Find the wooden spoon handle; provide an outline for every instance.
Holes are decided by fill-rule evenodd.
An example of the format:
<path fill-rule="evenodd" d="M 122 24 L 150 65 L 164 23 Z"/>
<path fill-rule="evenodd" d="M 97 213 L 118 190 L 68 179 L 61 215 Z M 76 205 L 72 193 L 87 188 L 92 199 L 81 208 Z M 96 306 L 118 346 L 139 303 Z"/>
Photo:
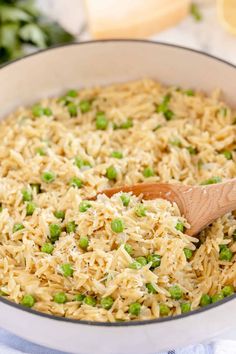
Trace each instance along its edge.
<path fill-rule="evenodd" d="M 206 186 L 200 186 L 194 187 L 183 195 L 185 200 L 183 213 L 192 227 L 186 232 L 190 235 L 193 235 L 199 232 L 216 219 L 231 211 L 236 210 L 236 178 L 222 183 Z"/>

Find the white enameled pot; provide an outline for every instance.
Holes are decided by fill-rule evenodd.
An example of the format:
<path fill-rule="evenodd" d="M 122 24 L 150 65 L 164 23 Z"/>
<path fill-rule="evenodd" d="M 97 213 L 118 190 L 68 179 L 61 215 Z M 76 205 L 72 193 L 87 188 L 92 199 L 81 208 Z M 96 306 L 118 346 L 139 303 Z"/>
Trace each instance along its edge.
<path fill-rule="evenodd" d="M 1 118 L 16 107 L 34 102 L 40 98 L 61 93 L 65 89 L 126 81 L 148 77 L 159 80 L 164 83 L 189 88 L 200 89 L 209 93 L 216 88 L 222 88 L 225 100 L 236 107 L 236 68 L 228 63 L 204 54 L 183 48 L 164 44 L 145 41 L 123 40 L 111 40 L 72 44 L 47 50 L 16 61 L 5 66 L 0 69 L 0 109 Z M 0 296 L 0 326 L 30 341 L 53 348 L 68 352 L 86 354 L 150 354 L 160 351 L 180 347 L 210 339 L 235 325 L 236 301 L 236 295 L 206 308 L 172 318 L 167 318 L 143 322 L 117 323 L 94 323 L 83 321 L 78 321 L 45 315 L 12 303 Z"/>

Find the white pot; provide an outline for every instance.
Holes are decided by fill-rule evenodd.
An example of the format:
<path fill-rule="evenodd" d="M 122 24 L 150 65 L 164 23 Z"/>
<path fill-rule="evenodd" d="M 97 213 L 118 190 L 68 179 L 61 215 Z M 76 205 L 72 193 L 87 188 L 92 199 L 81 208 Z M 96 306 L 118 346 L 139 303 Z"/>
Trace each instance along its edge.
<path fill-rule="evenodd" d="M 207 92 L 219 87 L 223 89 L 225 99 L 231 104 L 236 106 L 236 70 L 234 66 L 212 57 L 188 49 L 145 41 L 103 41 L 74 44 L 47 50 L 27 57 L 7 65 L 0 70 L 0 104 L 2 116 L 19 105 L 31 103 L 45 96 L 58 94 L 64 90 L 70 88 L 112 83 L 146 77 L 150 77 L 161 81 L 165 83 L 184 87 L 201 89 Z M 9 302 L 0 297 L 0 326 L 30 341 L 64 351 L 75 353 L 91 354 L 95 353 L 104 354 L 149 354 L 208 340 L 226 330 L 230 329 L 236 323 L 233 315 L 236 311 L 236 295 L 206 308 L 172 318 L 167 318 L 151 321 L 108 324 L 104 323 L 92 323 L 59 318 L 39 313 Z"/>

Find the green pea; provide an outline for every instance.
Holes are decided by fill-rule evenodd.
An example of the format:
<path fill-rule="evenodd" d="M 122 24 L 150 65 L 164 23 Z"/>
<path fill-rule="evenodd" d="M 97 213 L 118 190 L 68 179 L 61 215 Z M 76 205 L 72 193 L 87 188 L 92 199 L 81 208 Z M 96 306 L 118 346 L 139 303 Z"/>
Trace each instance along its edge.
<path fill-rule="evenodd" d="M 156 290 L 151 283 L 147 283 L 146 286 L 146 287 L 148 291 L 148 293 L 155 294 L 158 292 Z"/>
<path fill-rule="evenodd" d="M 131 245 L 127 244 L 125 244 L 124 246 L 124 250 L 125 249 L 127 253 L 131 255 L 133 253 L 133 249 Z"/>
<path fill-rule="evenodd" d="M 81 237 L 79 241 L 79 245 L 83 250 L 87 250 L 89 244 L 89 240 L 88 237 L 84 236 L 85 237 Z"/>
<path fill-rule="evenodd" d="M 187 260 L 191 259 L 193 255 L 193 251 L 192 250 L 188 248 L 184 248 L 184 253 Z"/>
<path fill-rule="evenodd" d="M 183 292 L 181 288 L 177 285 L 173 285 L 173 286 L 169 288 L 169 291 L 172 299 L 176 300 L 180 300 L 182 298 L 183 294 Z"/>
<path fill-rule="evenodd" d="M 191 303 L 187 302 L 183 302 L 185 303 L 181 303 L 180 308 L 181 306 L 181 313 L 183 314 L 191 311 Z"/>
<path fill-rule="evenodd" d="M 36 154 L 40 155 L 41 156 L 45 156 L 46 154 L 45 150 L 42 148 L 36 148 L 35 150 Z"/>
<path fill-rule="evenodd" d="M 133 263 L 129 264 L 129 268 L 132 269 L 137 270 L 142 268 L 142 266 L 139 262 L 135 261 Z"/>
<path fill-rule="evenodd" d="M 51 109 L 48 107 L 44 108 L 43 112 L 44 110 L 44 115 L 49 116 L 51 116 L 53 114 Z"/>
<path fill-rule="evenodd" d="M 212 296 L 212 303 L 215 303 L 223 299 L 224 297 L 225 296 L 221 293 L 219 293 Z"/>
<path fill-rule="evenodd" d="M 59 210 L 58 210 L 54 212 L 54 216 L 59 219 L 64 220 L 65 216 L 65 211 Z"/>
<path fill-rule="evenodd" d="M 110 180 L 116 180 L 117 178 L 117 172 L 114 166 L 111 166 L 107 168 L 106 173 L 106 177 Z"/>
<path fill-rule="evenodd" d="M 142 267 L 146 265 L 148 264 L 146 263 L 148 263 L 146 258 L 142 256 L 140 256 L 136 258 L 136 262 L 138 262 Z"/>
<path fill-rule="evenodd" d="M 34 184 L 30 184 L 32 190 L 35 190 L 36 194 L 39 194 L 41 191 L 41 185 L 38 183 L 32 183 Z"/>
<path fill-rule="evenodd" d="M 174 114 L 168 107 L 170 99 L 171 99 L 171 95 L 170 94 L 166 94 L 168 95 L 164 96 L 162 103 L 157 107 L 157 113 L 162 113 L 166 119 L 168 121 L 172 119 Z"/>
<path fill-rule="evenodd" d="M 155 176 L 155 174 L 152 168 L 148 167 L 144 169 L 143 172 L 143 176 L 147 178 L 154 176 Z"/>
<path fill-rule="evenodd" d="M 160 315 L 164 317 L 164 316 L 168 316 L 170 312 L 170 308 L 165 304 L 160 304 L 159 307 Z"/>
<path fill-rule="evenodd" d="M 77 177 L 72 177 L 74 178 L 71 178 L 70 182 L 70 186 L 78 188 L 81 188 L 83 185 L 83 181 Z"/>
<path fill-rule="evenodd" d="M 22 193 L 22 198 L 24 202 L 27 201 L 32 201 L 33 197 L 31 191 L 26 189 L 24 189 L 20 192 Z"/>
<path fill-rule="evenodd" d="M 178 230 L 179 231 L 184 232 L 184 228 L 185 228 L 183 223 L 182 222 L 178 222 L 175 227 L 177 231 Z"/>
<path fill-rule="evenodd" d="M 49 227 L 50 236 L 50 240 L 53 242 L 57 241 L 59 238 L 61 234 L 62 230 L 60 225 L 56 224 L 51 224 Z"/>
<path fill-rule="evenodd" d="M 76 294 L 74 297 L 74 301 L 82 302 L 85 298 L 85 295 L 81 294 Z"/>
<path fill-rule="evenodd" d="M 141 309 L 141 304 L 136 302 L 135 302 L 131 304 L 130 303 L 129 309 L 129 313 L 134 316 L 139 316 Z"/>
<path fill-rule="evenodd" d="M 113 151 L 111 155 L 113 158 L 122 159 L 123 157 L 123 153 L 119 151 Z"/>
<path fill-rule="evenodd" d="M 54 246 L 50 243 L 44 243 L 41 248 L 41 252 L 47 253 L 48 254 L 52 254 L 53 250 L 54 250 Z"/>
<path fill-rule="evenodd" d="M 50 183 L 54 181 L 56 177 L 54 172 L 50 171 L 45 171 L 47 172 L 44 172 L 42 176 L 42 180 L 46 183 Z"/>
<path fill-rule="evenodd" d="M 91 102 L 87 100 L 82 100 L 81 102 L 80 100 L 79 106 L 81 113 L 86 113 L 90 111 L 91 109 Z"/>
<path fill-rule="evenodd" d="M 32 295 L 28 294 L 26 294 L 25 296 L 24 294 L 22 301 L 21 299 L 21 304 L 26 307 L 30 307 L 29 308 L 33 307 L 35 303 L 35 299 Z"/>
<path fill-rule="evenodd" d="M 205 185 L 214 184 L 222 182 L 222 178 L 218 176 L 213 176 L 213 177 L 206 180 L 202 182 L 201 181 L 201 185 Z"/>
<path fill-rule="evenodd" d="M 197 149 L 191 146 L 190 146 L 186 148 L 188 151 L 190 155 L 196 155 L 197 153 Z"/>
<path fill-rule="evenodd" d="M 112 231 L 116 233 L 120 233 L 124 231 L 124 224 L 122 220 L 118 218 L 114 219 L 113 219 L 111 223 L 111 227 Z"/>
<path fill-rule="evenodd" d="M 89 201 L 85 200 L 83 201 L 79 204 L 79 211 L 81 212 L 85 212 L 90 208 L 92 207 L 91 203 Z"/>
<path fill-rule="evenodd" d="M 232 152 L 227 150 L 223 151 L 222 153 L 225 157 L 227 160 L 231 160 L 233 157 Z"/>
<path fill-rule="evenodd" d="M 90 296 L 86 296 L 84 299 L 84 303 L 90 306 L 94 306 L 92 307 L 96 306 L 96 299 L 94 297 Z"/>
<path fill-rule="evenodd" d="M 77 106 L 73 103 L 69 103 L 67 107 L 69 113 L 71 117 L 76 117 L 78 114 Z"/>
<path fill-rule="evenodd" d="M 69 233 L 75 232 L 76 228 L 76 226 L 75 221 L 69 221 L 66 226 L 66 230 L 68 234 Z"/>
<path fill-rule="evenodd" d="M 96 129 L 101 130 L 106 130 L 108 126 L 108 121 L 104 113 L 102 112 L 98 112 L 96 116 Z"/>
<path fill-rule="evenodd" d="M 231 261 L 233 257 L 233 253 L 228 247 L 224 245 L 226 247 L 222 247 L 221 251 L 220 249 L 219 259 L 223 261 Z"/>
<path fill-rule="evenodd" d="M 130 201 L 130 195 L 123 193 L 120 197 L 120 198 L 124 207 L 125 205 L 127 207 L 129 205 Z"/>
<path fill-rule="evenodd" d="M 153 269 L 159 267 L 161 263 L 161 256 L 157 254 L 150 254 L 152 255 L 148 255 L 147 258 L 147 262 L 150 263 L 151 263 L 151 268 Z"/>
<path fill-rule="evenodd" d="M 13 233 L 15 233 L 16 232 L 24 229 L 24 225 L 21 223 L 15 223 L 13 227 Z"/>
<path fill-rule="evenodd" d="M 101 299 L 101 305 L 104 309 L 109 310 L 110 310 L 114 302 L 113 298 L 109 296 L 106 297 Z"/>
<path fill-rule="evenodd" d="M 54 302 L 55 302 L 59 304 L 63 304 L 67 301 L 67 297 L 65 293 L 63 292 L 59 292 L 55 294 L 53 298 Z"/>
<path fill-rule="evenodd" d="M 147 214 L 147 210 L 145 206 L 141 204 L 139 205 L 135 208 L 135 212 L 136 216 L 141 217 L 145 217 Z"/>
<path fill-rule="evenodd" d="M 66 95 L 67 97 L 71 97 L 74 98 L 78 96 L 78 92 L 76 90 L 72 89 L 71 89 L 67 91 Z"/>
<path fill-rule="evenodd" d="M 128 129 L 132 127 L 133 127 L 133 120 L 130 118 L 128 118 L 126 122 L 125 122 L 120 125 L 120 129 Z"/>
<path fill-rule="evenodd" d="M 200 306 L 201 306 L 203 307 L 208 305 L 212 303 L 212 300 L 211 296 L 207 294 L 203 294 L 200 300 Z"/>
<path fill-rule="evenodd" d="M 40 117 L 44 115 L 44 108 L 39 105 L 36 105 L 32 107 L 32 113 L 34 117 Z"/>
<path fill-rule="evenodd" d="M 27 202 L 26 209 L 26 215 L 28 216 L 33 215 L 34 211 L 35 211 L 36 207 L 35 203 L 31 202 Z"/>
<path fill-rule="evenodd" d="M 234 295 L 234 287 L 232 285 L 229 285 L 225 286 L 222 290 L 222 294 L 223 292 L 224 297 L 231 296 L 233 293 Z"/>
<path fill-rule="evenodd" d="M 81 159 L 82 158 L 76 157 L 75 160 L 75 164 L 80 170 L 81 168 L 86 166 L 91 167 L 91 163 L 90 165 L 89 161 Z"/>
<path fill-rule="evenodd" d="M 72 277 L 73 275 L 74 270 L 72 268 L 71 264 L 67 263 L 65 263 L 61 265 L 61 270 L 64 276 L 67 277 Z"/>

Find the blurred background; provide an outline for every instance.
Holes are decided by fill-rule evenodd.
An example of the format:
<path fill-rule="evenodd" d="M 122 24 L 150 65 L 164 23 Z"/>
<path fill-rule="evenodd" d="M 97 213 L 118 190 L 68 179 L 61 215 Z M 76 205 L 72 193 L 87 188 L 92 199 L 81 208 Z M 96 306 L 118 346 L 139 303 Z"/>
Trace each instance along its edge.
<path fill-rule="evenodd" d="M 163 42 L 177 44 L 196 49 L 215 55 L 236 64 L 236 0 L 188 0 L 0 0 L 0 65 L 36 50 L 43 49 L 57 44 L 94 39 L 113 38 L 145 38 Z"/>

